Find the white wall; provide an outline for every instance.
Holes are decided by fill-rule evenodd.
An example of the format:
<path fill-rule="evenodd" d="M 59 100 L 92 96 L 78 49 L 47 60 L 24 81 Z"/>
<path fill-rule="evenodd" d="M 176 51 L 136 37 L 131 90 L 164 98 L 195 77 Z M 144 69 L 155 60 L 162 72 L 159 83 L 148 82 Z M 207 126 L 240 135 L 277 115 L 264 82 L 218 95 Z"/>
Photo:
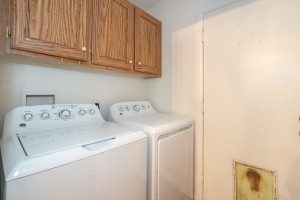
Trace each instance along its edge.
<path fill-rule="evenodd" d="M 109 110 L 109 106 L 113 103 L 120 101 L 145 100 L 146 94 L 145 80 L 141 78 L 126 76 L 99 70 L 75 66 L 47 63 L 43 61 L 34 60 L 31 58 L 1 56 L 0 59 L 0 131 L 2 129 L 5 113 L 17 106 L 20 106 L 21 92 L 24 91 L 44 91 L 58 92 L 59 94 L 60 103 L 92 103 L 96 100 L 101 102 L 101 113 L 106 120 Z"/>
<path fill-rule="evenodd" d="M 233 182 L 232 163 L 234 159 L 256 164 L 260 166 L 278 170 L 280 200 L 294 200 L 300 198 L 300 139 L 299 135 L 300 127 L 299 119 L 300 103 L 300 10 L 300 0 L 261 0 L 253 1 L 245 0 L 207 15 L 204 22 L 205 32 L 205 157 L 205 199 L 213 200 L 226 199 L 233 199 Z"/>

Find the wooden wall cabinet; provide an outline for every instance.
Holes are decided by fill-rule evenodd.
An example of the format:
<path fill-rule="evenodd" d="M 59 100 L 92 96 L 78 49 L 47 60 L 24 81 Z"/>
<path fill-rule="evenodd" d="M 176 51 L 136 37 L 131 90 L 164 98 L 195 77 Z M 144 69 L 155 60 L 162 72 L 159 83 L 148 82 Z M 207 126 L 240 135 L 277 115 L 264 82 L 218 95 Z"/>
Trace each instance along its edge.
<path fill-rule="evenodd" d="M 135 67 L 135 71 L 143 72 L 144 73 L 161 74 L 161 42 L 162 44 L 161 37 L 161 22 L 151 16 L 140 9 L 136 9 L 135 18 L 135 56 L 136 62 Z"/>
<path fill-rule="evenodd" d="M 107 66 L 115 68 L 129 70 L 133 70 L 134 62 L 134 8 L 129 2 L 122 0 L 93 0 L 93 21 L 91 30 L 92 32 L 92 64 Z"/>
<path fill-rule="evenodd" d="M 88 40 L 88 28 L 87 24 L 88 18 L 88 11 L 89 9 L 87 0 L 14 0 L 13 8 L 12 48 L 27 51 L 44 54 L 79 60 L 87 61 L 87 50 L 89 49 Z"/>
<path fill-rule="evenodd" d="M 0 0 L 0 11 L 1 15 L 0 52 L 4 50 L 9 53 L 18 54 L 40 58 L 78 64 L 82 65 L 119 71 L 140 74 L 151 77 L 161 77 L 161 23 L 151 16 L 133 5 L 126 0 Z M 8 26 L 11 31 L 6 31 Z"/>

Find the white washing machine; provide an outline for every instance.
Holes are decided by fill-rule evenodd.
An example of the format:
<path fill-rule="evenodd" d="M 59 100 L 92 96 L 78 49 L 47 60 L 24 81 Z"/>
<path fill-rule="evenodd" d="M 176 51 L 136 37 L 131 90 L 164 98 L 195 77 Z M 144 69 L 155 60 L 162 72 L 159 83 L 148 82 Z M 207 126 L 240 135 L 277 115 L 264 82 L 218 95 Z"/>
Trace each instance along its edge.
<path fill-rule="evenodd" d="M 134 102 L 123 102 L 114 104 L 110 108 L 109 120 L 117 123 L 142 130 L 149 136 L 148 153 L 148 175 L 147 198 L 149 200 L 193 200 L 194 186 L 194 126 L 192 120 L 181 116 L 157 113 L 148 101 L 136 101 Z"/>
<path fill-rule="evenodd" d="M 9 112 L 5 117 L 4 129 L 1 144 L 1 150 L 3 169 L 2 199 L 7 200 L 121 200 L 141 200 L 146 199 L 147 135 L 141 131 L 136 131 L 131 128 L 104 121 L 97 107 L 93 105 L 81 104 L 64 105 L 51 105 L 19 107 Z"/>

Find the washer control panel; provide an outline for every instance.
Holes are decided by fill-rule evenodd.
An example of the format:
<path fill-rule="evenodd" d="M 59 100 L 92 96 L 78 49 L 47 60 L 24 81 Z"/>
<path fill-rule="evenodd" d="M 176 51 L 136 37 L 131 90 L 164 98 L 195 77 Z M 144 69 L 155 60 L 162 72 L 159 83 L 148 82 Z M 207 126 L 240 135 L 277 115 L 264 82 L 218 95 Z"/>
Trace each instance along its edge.
<path fill-rule="evenodd" d="M 104 122 L 98 107 L 93 104 L 57 104 L 53 105 L 46 105 L 30 106 L 20 107 L 16 108 L 8 113 L 5 120 L 12 124 L 14 128 L 16 133 L 29 132 L 54 128 L 68 126 L 75 126 L 79 124 L 84 124 L 96 122 Z"/>
<path fill-rule="evenodd" d="M 109 121 L 117 122 L 123 119 L 124 119 L 135 116 L 139 116 L 157 113 L 152 106 L 150 102 L 146 101 L 134 101 L 130 102 L 122 102 L 113 104 L 110 108 Z"/>

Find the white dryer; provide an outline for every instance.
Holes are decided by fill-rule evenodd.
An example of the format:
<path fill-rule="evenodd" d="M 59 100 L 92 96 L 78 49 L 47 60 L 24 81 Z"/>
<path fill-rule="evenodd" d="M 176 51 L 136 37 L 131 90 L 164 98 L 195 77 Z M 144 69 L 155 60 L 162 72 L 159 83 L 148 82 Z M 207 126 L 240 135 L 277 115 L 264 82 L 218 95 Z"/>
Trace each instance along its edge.
<path fill-rule="evenodd" d="M 142 130 L 147 133 L 149 138 L 148 151 L 148 175 L 147 198 L 149 200 L 193 200 L 194 188 L 194 129 L 193 120 L 185 117 L 174 115 L 157 113 L 150 103 L 146 101 L 136 101 L 134 102 L 124 102 L 113 104 L 110 108 L 109 120 L 117 123 Z"/>
<path fill-rule="evenodd" d="M 6 114 L 3 134 L 1 142 L 1 152 L 4 177 L 2 185 L 2 200 L 121 200 L 142 200 L 146 198 L 147 135 L 141 131 L 136 131 L 131 128 L 104 121 L 98 109 L 94 105 L 82 104 L 50 105 L 19 107 Z"/>

